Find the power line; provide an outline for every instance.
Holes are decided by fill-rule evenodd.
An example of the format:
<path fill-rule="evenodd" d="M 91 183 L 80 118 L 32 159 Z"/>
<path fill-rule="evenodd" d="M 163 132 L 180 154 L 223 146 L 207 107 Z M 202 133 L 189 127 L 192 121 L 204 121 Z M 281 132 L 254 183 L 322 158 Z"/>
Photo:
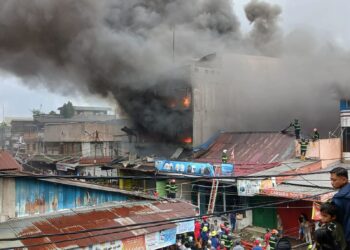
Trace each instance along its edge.
<path fill-rule="evenodd" d="M 310 175 L 330 173 L 330 171 L 323 171 L 307 173 L 283 174 L 259 175 L 237 176 L 197 176 L 195 175 L 191 176 L 187 174 L 186 175 L 182 174 L 177 176 L 168 176 L 170 175 L 163 176 L 167 173 L 160 173 L 159 175 L 147 176 L 90 176 L 68 175 L 43 175 L 21 174 L 2 174 L 6 171 L 0 171 L 0 177 L 9 178 L 19 177 L 26 178 L 38 178 L 42 179 L 53 178 L 60 178 L 65 179 L 63 178 L 76 179 L 122 179 L 145 180 L 166 180 L 170 179 L 187 180 L 195 180 L 199 179 L 204 180 L 211 180 L 215 179 L 224 180 L 251 180 L 264 179 L 274 177 L 288 177 Z"/>

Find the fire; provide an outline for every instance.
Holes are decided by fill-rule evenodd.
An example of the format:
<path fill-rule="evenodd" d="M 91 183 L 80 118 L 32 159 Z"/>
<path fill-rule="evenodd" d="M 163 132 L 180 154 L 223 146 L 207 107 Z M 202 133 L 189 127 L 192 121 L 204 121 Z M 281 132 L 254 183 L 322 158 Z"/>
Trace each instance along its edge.
<path fill-rule="evenodd" d="M 187 144 L 191 144 L 192 142 L 192 138 L 191 137 L 187 137 L 182 140 L 182 141 Z"/>
<path fill-rule="evenodd" d="M 183 105 L 185 108 L 189 108 L 191 103 L 190 98 L 188 97 L 184 97 L 183 101 Z"/>

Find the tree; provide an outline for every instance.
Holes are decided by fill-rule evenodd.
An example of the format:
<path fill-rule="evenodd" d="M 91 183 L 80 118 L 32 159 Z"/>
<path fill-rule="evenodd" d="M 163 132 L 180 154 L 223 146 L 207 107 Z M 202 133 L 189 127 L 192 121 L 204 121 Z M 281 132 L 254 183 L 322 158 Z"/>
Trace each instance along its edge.
<path fill-rule="evenodd" d="M 54 111 L 50 111 L 49 115 L 56 115 L 56 112 Z"/>
<path fill-rule="evenodd" d="M 61 115 L 65 118 L 70 118 L 74 116 L 74 110 L 73 105 L 69 100 L 67 103 L 63 104 L 62 108 L 60 110 L 60 115 Z"/>
<path fill-rule="evenodd" d="M 33 115 L 33 117 L 38 116 L 42 114 L 44 114 L 38 109 L 32 109 L 31 111 Z"/>

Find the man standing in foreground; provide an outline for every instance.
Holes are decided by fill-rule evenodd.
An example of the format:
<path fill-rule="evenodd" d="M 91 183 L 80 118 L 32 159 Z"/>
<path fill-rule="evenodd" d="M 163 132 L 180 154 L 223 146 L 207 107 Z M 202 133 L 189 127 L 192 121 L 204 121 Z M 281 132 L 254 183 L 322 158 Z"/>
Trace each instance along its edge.
<path fill-rule="evenodd" d="M 337 219 L 342 225 L 344 230 L 345 238 L 347 242 L 347 249 L 350 249 L 350 185 L 348 182 L 348 172 L 346 168 L 340 167 L 336 167 L 330 171 L 331 177 L 331 183 L 333 187 L 339 191 L 333 196 L 332 202 L 337 206 L 338 212 Z"/>

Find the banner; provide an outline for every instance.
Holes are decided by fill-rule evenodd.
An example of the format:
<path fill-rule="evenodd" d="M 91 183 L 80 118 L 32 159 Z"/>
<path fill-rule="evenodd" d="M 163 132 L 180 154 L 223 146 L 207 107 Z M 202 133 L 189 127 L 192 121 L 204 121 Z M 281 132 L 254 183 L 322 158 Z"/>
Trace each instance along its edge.
<path fill-rule="evenodd" d="M 156 233 L 153 233 L 145 235 L 145 238 L 146 250 L 154 250 L 158 248 L 159 240 L 159 232 L 154 232 Z"/>
<path fill-rule="evenodd" d="M 194 175 L 209 176 L 214 176 L 215 174 L 214 170 L 214 166 L 208 163 L 190 162 L 173 161 L 163 160 L 158 160 L 156 161 L 155 162 L 155 167 L 158 171 L 178 173 Z M 217 168 L 221 168 L 219 172 L 218 170 L 217 172 L 219 176 L 224 175 L 232 175 L 233 171 L 234 168 L 232 164 L 219 164 L 215 166 Z"/>
<path fill-rule="evenodd" d="M 176 230 L 176 234 L 181 234 L 189 232 L 193 232 L 194 230 L 194 220 L 190 220 L 192 221 L 179 222 L 175 223 L 177 224 Z"/>
<path fill-rule="evenodd" d="M 176 244 L 176 228 L 173 228 L 169 229 L 160 231 L 159 235 L 159 243 L 157 247 L 159 248 L 168 246 Z"/>
<path fill-rule="evenodd" d="M 144 235 L 143 235 L 135 237 L 122 240 L 122 246 L 123 250 L 144 250 L 146 247 L 145 243 L 145 239 Z"/>
<path fill-rule="evenodd" d="M 153 250 L 169 246 L 176 244 L 176 228 L 170 228 L 172 229 L 163 230 L 159 232 L 148 234 L 144 236 L 145 240 L 145 249 L 148 250 Z"/>
<path fill-rule="evenodd" d="M 256 195 L 260 193 L 261 180 L 237 180 L 237 185 L 238 195 L 241 196 L 252 196 Z"/>
<path fill-rule="evenodd" d="M 321 218 L 320 207 L 321 205 L 319 203 L 313 202 L 312 211 L 312 220 L 317 221 L 319 221 Z"/>

